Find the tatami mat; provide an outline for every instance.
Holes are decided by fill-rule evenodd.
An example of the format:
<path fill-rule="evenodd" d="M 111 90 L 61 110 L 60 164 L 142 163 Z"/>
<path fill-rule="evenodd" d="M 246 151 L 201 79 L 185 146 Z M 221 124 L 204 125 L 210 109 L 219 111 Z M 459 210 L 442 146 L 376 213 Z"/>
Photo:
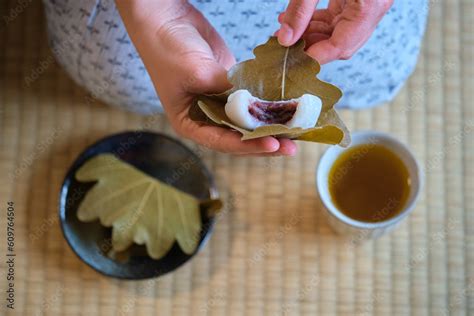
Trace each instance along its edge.
<path fill-rule="evenodd" d="M 174 135 L 164 117 L 146 118 L 123 112 L 98 103 L 88 104 L 87 94 L 75 85 L 54 62 L 48 49 L 40 1 L 1 1 L 0 8 L 3 17 L 12 8 L 20 8 L 18 15 L 12 22 L 2 21 L 0 28 L 0 225 L 0 256 L 6 253 L 6 203 L 10 200 L 15 202 L 16 265 L 15 270 L 15 315 L 194 315 L 356 315 L 474 315 L 474 34 L 473 30 L 474 4 L 472 0 L 432 1 L 431 16 L 417 70 L 393 103 L 371 110 L 341 112 L 351 130 L 374 129 L 392 133 L 410 146 L 424 167 L 426 178 L 425 188 L 414 213 L 392 234 L 356 247 L 334 234 L 325 221 L 315 187 L 315 167 L 326 146 L 300 143 L 300 153 L 294 158 L 237 158 L 205 150 L 200 151 L 206 163 L 216 175 L 228 203 L 227 211 L 219 219 L 214 235 L 204 250 L 190 262 L 172 274 L 151 281 L 131 282 L 118 281 L 101 276 L 85 265 L 75 256 L 62 237 L 57 216 L 57 202 L 60 185 L 67 168 L 85 146 L 108 134 L 145 127 Z M 0 259 L 2 304 L 0 314 L 5 314 L 6 263 Z M 24 80 L 35 70 L 42 73 L 27 87 Z"/>

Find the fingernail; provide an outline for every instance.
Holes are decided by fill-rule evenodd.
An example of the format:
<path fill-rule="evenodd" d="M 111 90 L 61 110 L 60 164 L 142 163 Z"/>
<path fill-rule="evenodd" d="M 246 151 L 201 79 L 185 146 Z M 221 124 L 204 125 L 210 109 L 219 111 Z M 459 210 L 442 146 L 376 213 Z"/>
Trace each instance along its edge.
<path fill-rule="evenodd" d="M 279 43 L 282 45 L 287 46 L 291 44 L 291 42 L 293 35 L 293 31 L 289 25 L 285 23 L 284 22 L 281 26 L 278 37 Z"/>
<path fill-rule="evenodd" d="M 278 151 L 280 147 L 280 143 L 277 139 L 273 138 L 268 138 L 265 142 L 266 152 L 274 152 Z"/>

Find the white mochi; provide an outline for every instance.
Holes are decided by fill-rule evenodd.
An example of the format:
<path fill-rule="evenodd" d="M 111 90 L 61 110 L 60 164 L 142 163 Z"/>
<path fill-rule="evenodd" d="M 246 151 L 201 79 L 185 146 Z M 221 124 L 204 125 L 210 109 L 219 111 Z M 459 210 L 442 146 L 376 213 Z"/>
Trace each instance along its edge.
<path fill-rule="evenodd" d="M 298 127 L 306 129 L 307 128 L 313 128 L 316 124 L 321 112 L 322 106 L 322 102 L 320 98 L 316 96 L 308 94 L 305 94 L 299 98 L 294 100 L 298 102 L 295 114 L 293 116 L 285 125 L 291 128 Z"/>
<path fill-rule="evenodd" d="M 237 90 L 230 95 L 225 106 L 225 112 L 231 121 L 238 126 L 246 129 L 253 130 L 260 126 L 265 125 L 265 123 L 260 121 L 250 114 L 248 109 L 250 104 L 251 104 L 258 99 L 254 97 L 246 90 Z"/>
<path fill-rule="evenodd" d="M 270 125 L 259 120 L 249 113 L 249 106 L 256 101 L 265 101 L 251 95 L 248 90 L 237 90 L 230 95 L 225 106 L 225 113 L 234 124 L 238 126 L 249 130 L 253 130 L 261 126 Z M 314 127 L 320 115 L 322 107 L 322 102 L 320 98 L 316 96 L 308 94 L 305 94 L 299 98 L 287 100 L 297 102 L 297 107 L 293 116 L 285 125 L 291 128 L 298 127 L 306 129 Z"/>

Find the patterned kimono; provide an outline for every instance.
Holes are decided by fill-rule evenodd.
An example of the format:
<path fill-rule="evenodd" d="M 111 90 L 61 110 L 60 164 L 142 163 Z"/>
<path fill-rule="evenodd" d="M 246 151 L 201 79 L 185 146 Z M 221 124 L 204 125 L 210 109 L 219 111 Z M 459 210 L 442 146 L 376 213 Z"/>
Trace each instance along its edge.
<path fill-rule="evenodd" d="M 48 31 L 52 49 L 58 61 L 76 82 L 90 92 L 92 96 L 112 105 L 136 112 L 147 114 L 161 112 L 161 104 L 145 68 L 134 46 L 129 37 L 113 1 L 109 0 L 44 0 Z M 366 108 L 392 100 L 414 69 L 425 29 L 428 12 L 428 0 L 397 0 L 382 20 L 368 42 L 349 60 L 332 62 L 323 66 L 320 75 L 321 79 L 339 86 L 345 94 L 336 106 L 350 108 Z M 222 36 L 239 62 L 253 57 L 252 50 L 257 45 L 265 42 L 278 28 L 277 15 L 285 9 L 288 1 L 278 0 L 190 0 L 192 4 L 201 11 Z M 327 7 L 327 0 L 319 2 L 318 7 Z"/>

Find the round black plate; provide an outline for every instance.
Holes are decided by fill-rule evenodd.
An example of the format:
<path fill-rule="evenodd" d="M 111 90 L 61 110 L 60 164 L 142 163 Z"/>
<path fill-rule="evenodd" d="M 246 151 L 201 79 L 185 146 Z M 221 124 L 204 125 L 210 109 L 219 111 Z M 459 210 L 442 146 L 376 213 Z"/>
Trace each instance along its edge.
<path fill-rule="evenodd" d="M 176 242 L 166 256 L 159 260 L 155 260 L 147 256 L 143 246 L 132 246 L 131 255 L 127 262 L 110 259 L 106 254 L 110 247 L 111 229 L 101 226 L 98 220 L 93 222 L 87 223 L 80 222 L 76 215 L 78 207 L 87 192 L 95 183 L 79 183 L 75 178 L 75 173 L 88 159 L 103 153 L 111 153 L 150 175 L 200 199 L 216 197 L 217 193 L 212 175 L 204 165 L 199 157 L 181 143 L 165 135 L 142 131 L 122 133 L 105 138 L 92 145 L 80 154 L 67 173 L 60 192 L 59 213 L 62 230 L 65 237 L 70 246 L 80 259 L 99 272 L 108 276 L 123 279 L 142 279 L 156 277 L 174 270 L 193 257 L 205 243 L 213 228 L 214 218 L 201 213 L 202 223 L 202 229 L 198 248 L 193 254 L 188 255 L 181 251 Z"/>

